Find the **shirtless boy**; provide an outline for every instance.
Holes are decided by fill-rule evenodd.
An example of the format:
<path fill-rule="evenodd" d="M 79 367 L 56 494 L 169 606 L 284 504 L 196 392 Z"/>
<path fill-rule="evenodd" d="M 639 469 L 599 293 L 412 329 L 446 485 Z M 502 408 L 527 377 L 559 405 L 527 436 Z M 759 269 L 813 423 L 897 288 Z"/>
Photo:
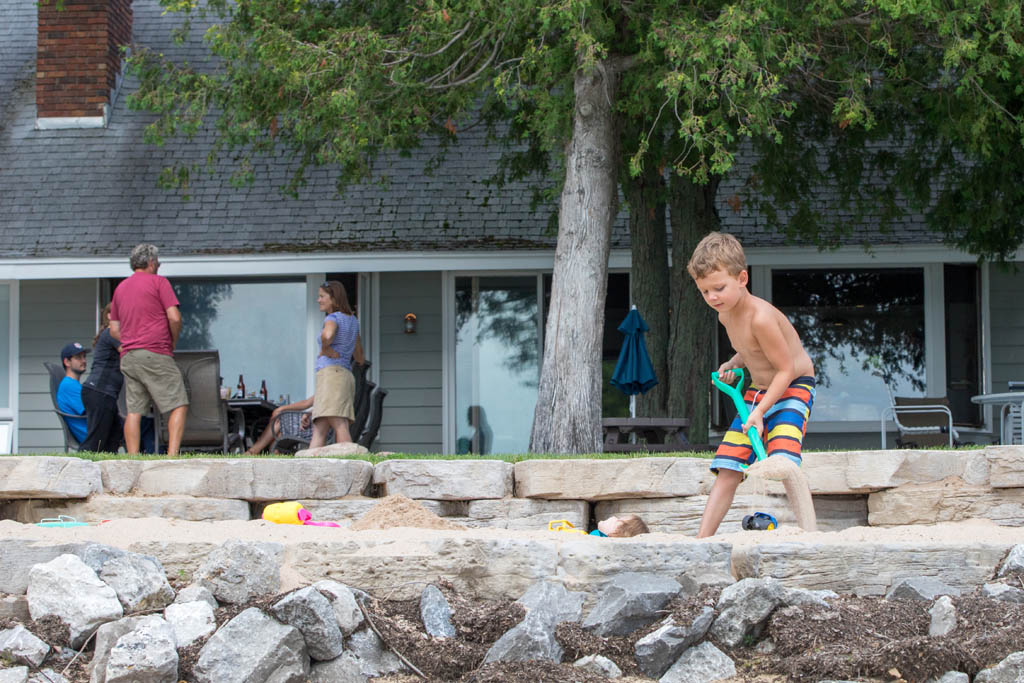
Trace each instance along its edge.
<path fill-rule="evenodd" d="M 714 535 L 732 503 L 737 488 L 744 478 L 744 467 L 757 460 L 746 432 L 753 426 L 762 435 L 767 456 L 782 454 L 800 465 L 802 442 L 815 393 L 814 368 L 810 357 L 803 347 L 796 331 L 785 315 L 768 302 L 751 294 L 747 289 L 748 277 L 744 252 L 738 240 L 729 234 L 715 232 L 704 237 L 696 247 L 687 267 L 704 299 L 717 312 L 736 354 L 717 369 L 722 380 L 730 384 L 736 378 L 731 369 L 747 367 L 752 383 L 744 398 L 751 407 L 749 419 L 741 425 L 737 415 L 718 448 L 710 469 L 717 475 L 702 517 L 698 538 Z"/>

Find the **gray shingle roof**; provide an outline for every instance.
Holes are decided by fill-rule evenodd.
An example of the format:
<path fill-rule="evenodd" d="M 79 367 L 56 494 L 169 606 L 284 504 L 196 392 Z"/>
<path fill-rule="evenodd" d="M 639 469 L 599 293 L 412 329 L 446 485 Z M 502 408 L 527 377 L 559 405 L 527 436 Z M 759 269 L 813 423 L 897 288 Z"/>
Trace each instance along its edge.
<path fill-rule="evenodd" d="M 233 188 L 228 164 L 221 165 L 222 172 L 196 179 L 188 199 L 157 187 L 158 174 L 173 161 L 203 164 L 211 138 L 198 137 L 194 143 L 154 147 L 141 141 L 150 114 L 128 111 L 123 95 L 117 100 L 107 129 L 35 131 L 34 76 L 36 21 L 35 0 L 0 0 L 0 118 L 0 178 L 0 258 L 67 256 L 121 256 L 142 240 L 158 243 L 166 254 L 449 249 L 552 248 L 556 239 L 546 231 L 552 207 L 530 211 L 530 195 L 524 183 L 498 189 L 483 182 L 493 172 L 501 150 L 483 144 L 483 131 L 472 130 L 460 135 L 459 146 L 431 177 L 421 170 L 433 151 L 431 143 L 408 159 L 389 155 L 379 170 L 392 178 L 388 187 L 371 184 L 357 185 L 338 197 L 331 168 L 312 169 L 297 201 L 278 192 L 288 176 L 287 161 L 266 160 L 256 168 L 256 182 L 252 187 Z M 164 16 L 157 0 L 134 0 L 133 39 L 177 59 L 203 61 L 206 48 L 197 41 L 174 47 L 168 34 L 178 19 Z M 742 184 L 743 163 L 739 175 L 723 184 L 718 196 L 724 228 L 741 236 L 747 245 L 780 244 L 781 236 L 765 233 L 761 217 L 743 207 L 737 214 L 725 202 Z M 613 248 L 629 247 L 628 230 L 623 212 L 613 232 Z M 920 241 L 922 232 L 917 231 L 880 241 Z M 134 87 L 128 78 L 122 93 Z"/>

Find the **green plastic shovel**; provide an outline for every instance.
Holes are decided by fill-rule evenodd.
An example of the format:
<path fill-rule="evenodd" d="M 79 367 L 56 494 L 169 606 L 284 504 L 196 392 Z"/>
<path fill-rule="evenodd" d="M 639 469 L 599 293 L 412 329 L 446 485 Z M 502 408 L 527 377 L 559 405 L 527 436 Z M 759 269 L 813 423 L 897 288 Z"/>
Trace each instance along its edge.
<path fill-rule="evenodd" d="M 740 377 L 735 387 L 720 380 L 718 372 L 712 372 L 711 379 L 713 384 L 731 399 L 737 410 L 741 422 L 745 422 L 748 418 L 750 413 L 739 387 L 743 386 L 744 378 L 744 371 L 741 367 L 731 371 Z M 758 463 L 766 458 L 766 452 L 760 435 L 756 429 L 752 427 L 746 432 L 751 442 Z M 743 465 L 744 470 L 749 466 Z"/>

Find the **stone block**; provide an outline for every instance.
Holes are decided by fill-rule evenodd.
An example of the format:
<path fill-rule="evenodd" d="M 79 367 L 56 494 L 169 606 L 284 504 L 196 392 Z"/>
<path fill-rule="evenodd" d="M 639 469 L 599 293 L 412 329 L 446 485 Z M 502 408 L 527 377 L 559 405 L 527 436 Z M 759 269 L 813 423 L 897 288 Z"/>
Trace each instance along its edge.
<path fill-rule="evenodd" d="M 280 623 L 255 607 L 250 607 L 239 614 L 217 631 L 204 645 L 193 671 L 197 683 L 247 683 L 251 681 L 274 681 L 282 683 L 298 683 L 307 679 L 310 663 L 302 635 L 297 629 Z"/>
<path fill-rule="evenodd" d="M 656 457 L 648 458 L 595 460 L 589 459 L 527 460 L 515 463 L 515 496 L 525 498 L 598 501 L 631 498 L 671 498 L 697 495 L 701 489 L 702 480 L 707 474 L 708 463 L 707 459 Z"/>
<path fill-rule="evenodd" d="M 85 544 L 60 543 L 54 544 L 41 543 L 34 539 L 8 538 L 0 540 L 0 593 L 25 595 L 28 584 L 29 570 L 36 564 L 48 562 L 64 554 L 76 554 L 85 549 Z"/>
<path fill-rule="evenodd" d="M 333 521 L 343 526 L 347 527 L 362 517 L 372 508 L 379 503 L 381 499 L 358 496 L 337 500 L 302 500 L 303 506 L 312 515 L 312 519 L 318 521 Z M 428 500 L 417 500 L 421 505 L 431 512 L 441 517 L 458 517 L 464 514 L 464 503 Z"/>
<path fill-rule="evenodd" d="M 548 528 L 548 523 L 553 520 L 567 520 L 577 528 L 585 529 L 589 519 L 589 507 L 587 502 L 576 500 L 554 500 L 519 498 L 507 498 L 498 500 L 481 500 L 469 501 L 465 518 L 451 518 L 456 521 L 470 527 L 505 528 L 519 530 L 543 530 Z"/>
<path fill-rule="evenodd" d="M 495 460 L 390 460 L 379 463 L 373 469 L 373 483 L 381 485 L 384 495 L 400 494 L 412 499 L 457 500 L 498 499 L 513 495 L 513 467 L 511 463 Z"/>
<path fill-rule="evenodd" d="M 807 476 L 812 494 L 840 494 L 867 493 L 911 483 L 937 482 L 951 476 L 963 477 L 968 470 L 971 459 L 956 451 L 895 450 L 889 451 L 874 450 L 813 453 L 804 458 L 802 468 Z"/>
<path fill-rule="evenodd" d="M 989 446 L 984 449 L 985 456 L 989 464 L 990 471 L 989 475 L 991 486 L 995 488 L 1024 488 L 1024 446 L 1018 445 L 1008 445 L 1004 446 Z"/>
<path fill-rule="evenodd" d="M 0 597 L 0 623 L 10 620 L 26 623 L 30 618 L 27 601 L 25 595 L 4 595 Z"/>
<path fill-rule="evenodd" d="M 0 456 L 0 499 L 46 498 L 51 499 L 83 498 L 102 491 L 102 480 L 100 468 L 97 463 L 74 457 L 36 456 Z"/>
<path fill-rule="evenodd" d="M 595 504 L 594 514 L 596 519 L 601 520 L 614 515 L 637 514 L 647 523 L 652 532 L 692 535 L 696 535 L 707 499 L 706 495 L 682 498 L 664 499 L 632 499 L 600 502 Z M 814 496 L 813 501 L 818 523 L 818 529 L 822 531 L 837 531 L 851 527 L 868 525 L 867 496 L 862 494 L 843 496 Z M 785 495 L 746 495 L 738 493 L 719 529 L 719 533 L 729 533 L 741 531 L 742 517 L 755 511 L 769 512 L 777 518 L 781 525 L 797 526 L 792 510 Z"/>
<path fill-rule="evenodd" d="M 195 459 L 133 462 L 116 460 L 102 462 L 103 480 L 112 486 L 104 492 L 118 495 L 161 496 L 173 495 L 235 499 L 250 501 L 267 501 L 321 499 L 334 499 L 363 493 L 372 478 L 373 466 L 364 461 L 321 458 L 259 459 Z"/>
<path fill-rule="evenodd" d="M 63 502 L 47 500 L 25 500 L 13 501 L 0 507 L 0 516 L 23 523 L 36 523 L 45 518 L 54 518 L 60 515 L 68 515 L 82 522 L 95 522 L 111 519 L 144 518 L 155 517 L 196 521 L 247 520 L 250 516 L 249 504 L 242 500 L 181 496 L 139 497 L 95 494 L 86 499 Z"/>
<path fill-rule="evenodd" d="M 894 488 L 872 493 L 868 497 L 869 523 L 873 526 L 924 524 L 982 518 L 1007 526 L 1024 526 L 1024 488 L 1014 489 L 1000 489 L 968 485 L 958 477 L 949 477 L 938 482 L 902 485 Z"/>

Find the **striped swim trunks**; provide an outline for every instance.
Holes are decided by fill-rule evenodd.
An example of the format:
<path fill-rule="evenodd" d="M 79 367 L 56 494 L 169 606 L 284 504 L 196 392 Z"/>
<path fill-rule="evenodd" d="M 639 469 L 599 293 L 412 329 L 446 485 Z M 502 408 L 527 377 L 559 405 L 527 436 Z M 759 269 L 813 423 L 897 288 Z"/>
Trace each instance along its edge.
<path fill-rule="evenodd" d="M 804 376 L 793 381 L 780 398 L 767 412 L 763 419 L 764 430 L 768 437 L 764 439 L 767 457 L 781 453 L 800 466 L 801 460 L 802 442 L 814 399 L 816 383 L 814 377 Z M 742 471 L 755 462 L 756 456 L 748 436 L 742 432 L 742 422 L 737 414 L 717 450 L 710 469 L 717 474 L 719 469 Z M 749 387 L 743 398 L 751 410 L 759 404 L 764 395 L 764 389 Z"/>

